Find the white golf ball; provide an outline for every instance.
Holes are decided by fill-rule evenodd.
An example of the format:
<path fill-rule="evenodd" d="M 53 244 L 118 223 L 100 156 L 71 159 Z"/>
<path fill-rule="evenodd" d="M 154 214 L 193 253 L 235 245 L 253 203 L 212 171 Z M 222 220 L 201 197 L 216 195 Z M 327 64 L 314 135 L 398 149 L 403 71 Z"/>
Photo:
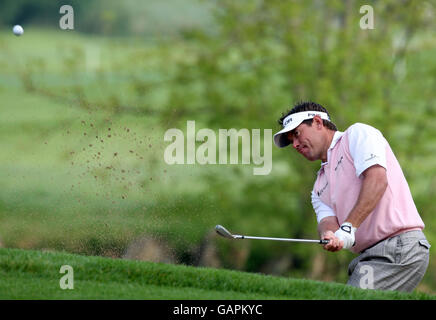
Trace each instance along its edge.
<path fill-rule="evenodd" d="M 16 36 L 20 36 L 22 35 L 24 31 L 22 27 L 19 25 L 15 25 L 13 28 L 13 32 Z"/>

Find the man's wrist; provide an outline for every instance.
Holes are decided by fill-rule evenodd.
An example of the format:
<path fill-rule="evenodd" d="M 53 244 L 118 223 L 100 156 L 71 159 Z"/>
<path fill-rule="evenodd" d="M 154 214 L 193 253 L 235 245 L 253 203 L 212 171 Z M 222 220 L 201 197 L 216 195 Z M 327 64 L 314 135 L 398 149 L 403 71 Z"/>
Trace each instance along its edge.
<path fill-rule="evenodd" d="M 351 222 L 347 221 L 345 221 L 345 222 L 341 224 L 340 229 L 341 229 L 346 232 L 351 233 L 351 232 L 355 233 L 357 230 L 356 226 L 355 228 L 354 226 Z"/>
<path fill-rule="evenodd" d="M 344 222 L 344 224 L 343 222 L 337 231 L 336 229 L 335 236 L 338 238 L 342 241 L 343 241 L 343 248 L 348 249 L 349 249 L 355 245 L 355 233 L 357 229 L 349 222 Z"/>

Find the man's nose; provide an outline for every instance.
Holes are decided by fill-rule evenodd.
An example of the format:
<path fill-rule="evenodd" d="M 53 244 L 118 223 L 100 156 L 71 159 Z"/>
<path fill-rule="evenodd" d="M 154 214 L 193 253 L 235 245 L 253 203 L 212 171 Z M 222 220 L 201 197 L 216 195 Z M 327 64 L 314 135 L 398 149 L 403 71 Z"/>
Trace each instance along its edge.
<path fill-rule="evenodd" d="M 294 143 L 292 143 L 294 148 L 297 149 L 299 146 L 300 145 L 298 139 L 295 139 L 294 137 L 293 142 Z"/>

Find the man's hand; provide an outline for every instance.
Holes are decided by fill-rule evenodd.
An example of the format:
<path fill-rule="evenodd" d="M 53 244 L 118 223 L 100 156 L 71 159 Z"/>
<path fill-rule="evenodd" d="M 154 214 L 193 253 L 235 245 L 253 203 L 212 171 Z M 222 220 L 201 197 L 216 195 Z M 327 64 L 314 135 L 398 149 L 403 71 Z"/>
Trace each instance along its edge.
<path fill-rule="evenodd" d="M 336 216 L 329 216 L 324 218 L 320 222 L 318 226 L 318 231 L 321 239 L 329 240 L 329 243 L 323 246 L 324 249 L 331 252 L 335 252 L 341 250 L 344 244 L 335 236 L 334 231 L 340 227 Z"/>
<path fill-rule="evenodd" d="M 343 247 L 343 241 L 342 241 L 338 238 L 335 235 L 332 231 L 326 231 L 326 232 L 322 234 L 321 238 L 324 239 L 329 240 L 329 243 L 323 246 L 324 248 L 325 249 L 331 252 L 335 252 L 341 250 Z"/>
<path fill-rule="evenodd" d="M 350 249 L 355 243 L 355 233 L 356 229 L 348 222 L 344 222 L 341 226 L 335 233 L 329 230 L 322 233 L 321 238 L 323 239 L 330 240 L 329 243 L 323 246 L 323 248 L 331 252 L 336 252 L 342 249 Z"/>
<path fill-rule="evenodd" d="M 340 227 L 334 234 L 337 239 L 339 239 L 342 244 L 344 249 L 350 249 L 355 243 L 355 234 L 356 228 L 352 226 L 352 224 L 348 222 L 344 222 Z"/>

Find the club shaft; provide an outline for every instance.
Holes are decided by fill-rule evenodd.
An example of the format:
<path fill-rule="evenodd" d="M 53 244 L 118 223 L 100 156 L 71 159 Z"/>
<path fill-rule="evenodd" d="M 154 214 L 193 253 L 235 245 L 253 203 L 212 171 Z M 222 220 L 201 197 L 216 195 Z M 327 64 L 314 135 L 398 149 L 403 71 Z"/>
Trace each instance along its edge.
<path fill-rule="evenodd" d="M 232 236 L 236 239 L 247 239 L 264 240 L 283 241 L 292 242 L 296 242 L 315 243 L 324 244 L 328 243 L 328 240 L 324 240 L 306 239 L 300 239 L 282 238 L 264 237 L 250 236 L 238 235 L 234 235 Z"/>

